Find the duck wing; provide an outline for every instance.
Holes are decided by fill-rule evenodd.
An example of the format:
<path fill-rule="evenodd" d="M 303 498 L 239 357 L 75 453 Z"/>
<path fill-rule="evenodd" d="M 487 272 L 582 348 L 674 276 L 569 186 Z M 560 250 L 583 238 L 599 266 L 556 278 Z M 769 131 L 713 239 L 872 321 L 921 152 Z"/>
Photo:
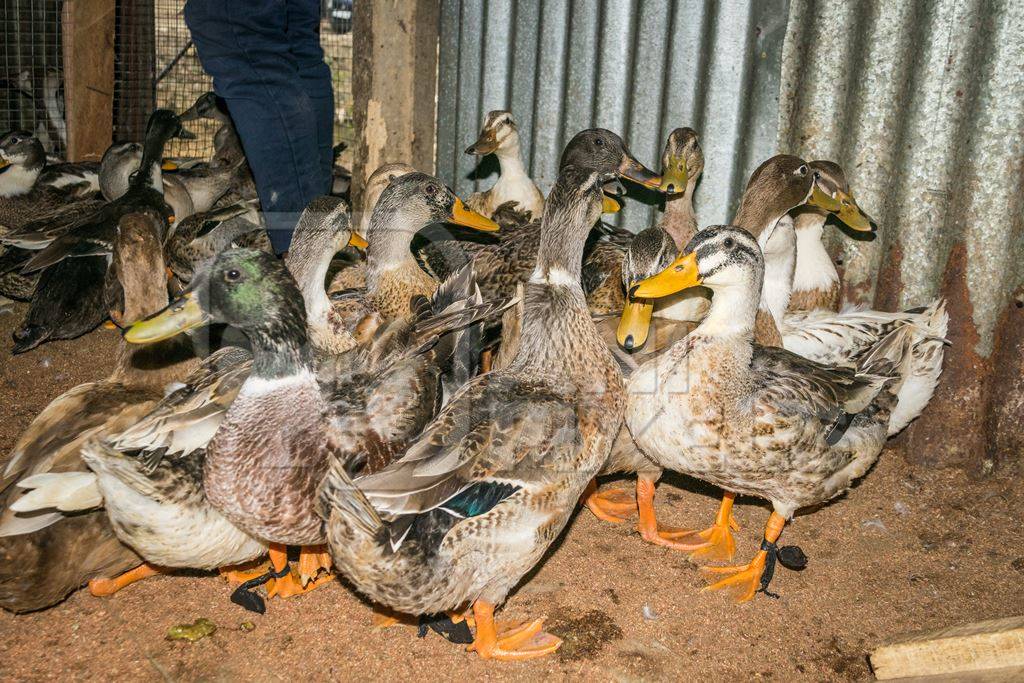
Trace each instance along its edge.
<path fill-rule="evenodd" d="M 355 483 L 377 511 L 393 518 L 424 513 L 436 509 L 476 485 L 509 486 L 515 489 L 534 486 L 555 479 L 571 453 L 578 451 L 581 441 L 573 398 L 558 393 L 548 386 L 500 373 L 492 373 L 480 377 L 457 394 L 453 400 L 423 432 L 402 458 L 380 472 L 359 478 Z"/>

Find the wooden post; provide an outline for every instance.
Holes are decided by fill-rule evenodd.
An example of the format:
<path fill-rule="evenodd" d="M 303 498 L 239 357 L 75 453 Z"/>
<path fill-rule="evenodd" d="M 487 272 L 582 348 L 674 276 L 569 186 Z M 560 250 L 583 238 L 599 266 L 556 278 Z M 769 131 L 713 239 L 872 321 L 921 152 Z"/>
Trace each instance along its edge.
<path fill-rule="evenodd" d="M 405 162 L 426 173 L 434 173 L 435 153 L 438 28 L 440 0 L 360 0 L 354 3 L 352 84 L 354 108 L 353 117 L 357 136 L 354 153 L 353 202 L 355 207 L 361 206 L 362 189 L 369 174 L 383 163 Z"/>
<path fill-rule="evenodd" d="M 111 142 L 113 121 L 115 0 L 66 0 L 62 12 L 64 58 L 65 116 L 67 131 L 67 158 L 74 161 L 98 160 Z"/>

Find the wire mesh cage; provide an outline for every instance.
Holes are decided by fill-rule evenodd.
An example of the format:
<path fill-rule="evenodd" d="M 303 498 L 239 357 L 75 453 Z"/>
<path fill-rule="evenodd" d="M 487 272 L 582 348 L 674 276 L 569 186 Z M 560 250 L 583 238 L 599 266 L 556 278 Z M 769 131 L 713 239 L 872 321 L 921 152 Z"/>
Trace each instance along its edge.
<path fill-rule="evenodd" d="M 61 21 L 61 0 L 2 0 L 3 11 L 1 16 L 3 39 L 0 45 L 0 133 L 14 129 L 28 130 L 38 136 L 49 153 L 63 156 L 66 146 L 66 131 L 64 123 L 63 60 Z"/>
<path fill-rule="evenodd" d="M 115 26 L 113 141 L 141 140 L 149 113 L 157 106 L 183 111 L 212 86 L 210 78 L 202 69 L 183 17 L 184 0 L 117 0 Z M 66 146 L 63 85 L 62 0 L 1 0 L 3 8 L 2 20 L 3 40 L 0 51 L 0 133 L 13 129 L 27 129 L 39 136 L 48 152 L 63 156 Z M 321 42 L 325 59 L 332 71 L 335 101 L 334 143 L 353 141 L 351 77 L 352 53 L 351 18 L 352 0 L 322 0 Z M 214 121 L 193 121 L 189 126 L 197 135 L 196 140 L 173 140 L 166 151 L 169 156 L 207 157 L 212 150 L 212 138 L 217 125 Z M 350 161 L 347 153 L 341 162 Z"/>

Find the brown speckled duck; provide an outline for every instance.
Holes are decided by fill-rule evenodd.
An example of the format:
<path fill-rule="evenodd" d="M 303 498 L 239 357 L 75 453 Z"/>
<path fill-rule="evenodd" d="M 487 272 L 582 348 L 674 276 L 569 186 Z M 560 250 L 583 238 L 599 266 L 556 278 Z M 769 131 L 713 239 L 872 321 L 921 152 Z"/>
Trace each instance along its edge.
<path fill-rule="evenodd" d="M 887 427 L 899 384 L 905 380 L 909 348 L 898 331 L 853 368 L 821 366 L 787 351 L 752 343 L 764 264 L 760 248 L 750 232 L 731 226 L 716 226 L 700 231 L 668 269 L 636 286 L 634 295 L 655 298 L 699 283 L 713 290 L 710 312 L 693 333 L 641 367 L 631 376 L 626 421 L 638 445 L 655 463 L 732 491 L 768 499 L 774 507 L 760 549 L 747 566 L 707 568 L 712 575 L 727 575 L 709 589 L 736 589 L 738 600 L 748 600 L 769 585 L 778 550 L 776 543 L 784 525 L 798 509 L 824 502 L 842 493 L 875 462 L 886 440 Z M 722 506 L 710 542 L 731 544 L 729 507 Z M 641 508 L 653 516 L 653 482 L 637 486 Z"/>
<path fill-rule="evenodd" d="M 621 375 L 590 320 L 579 278 L 585 237 L 602 210 L 604 174 L 569 166 L 563 168 L 546 204 L 538 259 L 524 291 L 522 344 L 508 368 L 473 379 L 412 444 L 401 459 L 377 473 L 352 480 L 343 461 L 333 460 L 321 494 L 322 513 L 328 521 L 328 541 L 336 566 L 369 598 L 403 612 L 426 615 L 471 605 L 477 626 L 472 649 L 485 658 L 516 660 L 545 655 L 560 646 L 560 639 L 542 632 L 543 619 L 504 632 L 495 625 L 493 611 L 540 558 L 564 527 L 584 487 L 602 464 L 620 424 L 623 401 Z"/>

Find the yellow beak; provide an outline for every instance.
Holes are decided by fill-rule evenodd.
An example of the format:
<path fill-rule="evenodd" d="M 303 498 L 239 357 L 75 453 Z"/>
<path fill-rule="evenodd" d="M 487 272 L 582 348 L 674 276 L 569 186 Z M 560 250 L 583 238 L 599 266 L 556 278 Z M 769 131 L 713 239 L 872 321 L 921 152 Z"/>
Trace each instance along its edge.
<path fill-rule="evenodd" d="M 649 334 L 650 324 L 653 313 L 654 305 L 649 301 L 630 298 L 623 309 L 616 332 L 617 343 L 626 350 L 633 350 L 641 348 L 646 342 Z"/>
<path fill-rule="evenodd" d="M 618 200 L 613 197 L 603 193 L 602 208 L 602 213 L 618 213 L 621 209 L 621 205 Z"/>
<path fill-rule="evenodd" d="M 11 162 L 4 158 L 0 157 L 0 169 L 3 169 L 11 165 Z"/>
<path fill-rule="evenodd" d="M 661 179 L 660 190 L 667 194 L 683 193 L 688 182 L 688 171 L 685 158 L 673 155 L 669 157 L 669 162 L 663 171 Z"/>
<path fill-rule="evenodd" d="M 628 154 L 623 157 L 618 170 L 620 176 L 640 185 L 653 189 L 660 189 L 661 183 L 661 178 L 634 158 Z"/>
<path fill-rule="evenodd" d="M 472 210 L 468 209 L 458 197 L 456 197 L 449 218 L 449 222 L 482 231 L 489 232 L 495 232 L 499 230 L 499 225 L 491 219 L 487 218 Z"/>
<path fill-rule="evenodd" d="M 839 206 L 835 212 L 838 218 L 845 224 L 852 229 L 859 232 L 871 232 L 873 228 L 871 220 L 860 208 L 855 201 L 852 196 L 841 191 L 837 193 L 837 198 Z"/>
<path fill-rule="evenodd" d="M 644 280 L 632 288 L 629 294 L 631 298 L 660 298 L 701 284 L 702 280 L 698 270 L 696 254 L 692 252 L 679 257 L 660 273 Z"/>
<path fill-rule="evenodd" d="M 368 242 L 363 238 L 355 232 L 351 232 L 349 237 L 348 246 L 353 246 L 365 250 L 368 246 Z"/>
<path fill-rule="evenodd" d="M 161 169 L 164 171 L 174 171 L 178 169 L 178 164 L 170 159 L 164 159 L 161 165 Z"/>
<path fill-rule="evenodd" d="M 133 324 L 124 332 L 124 339 L 130 343 L 139 344 L 156 342 L 172 337 L 182 332 L 205 325 L 209 320 L 209 316 L 203 311 L 199 304 L 198 299 L 194 291 L 189 291 L 172 303 L 162 311 L 148 318 Z"/>
<path fill-rule="evenodd" d="M 807 205 L 817 207 L 826 211 L 833 212 L 838 211 L 840 207 L 840 203 L 838 199 L 830 195 L 820 188 L 815 181 L 811 194 L 806 203 Z"/>

